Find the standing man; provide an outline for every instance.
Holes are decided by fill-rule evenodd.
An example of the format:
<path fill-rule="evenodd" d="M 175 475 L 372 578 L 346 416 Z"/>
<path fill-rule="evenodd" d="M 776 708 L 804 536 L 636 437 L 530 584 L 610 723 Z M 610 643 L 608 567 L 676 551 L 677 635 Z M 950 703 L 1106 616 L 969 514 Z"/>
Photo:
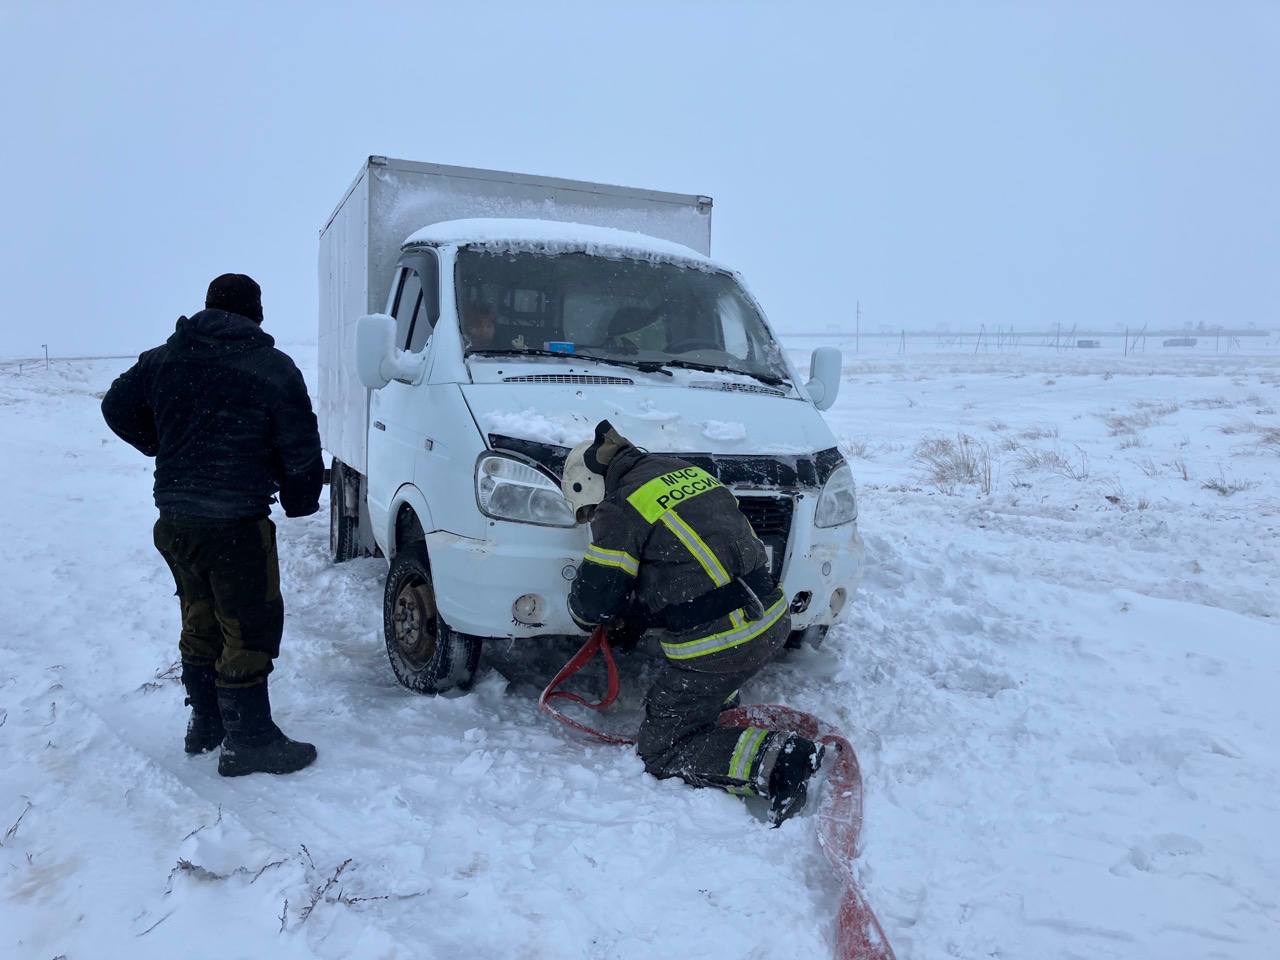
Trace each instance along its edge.
<path fill-rule="evenodd" d="M 102 401 L 103 418 L 117 435 L 156 461 L 154 499 L 160 514 L 153 541 L 173 573 L 181 606 L 182 679 L 192 711 L 185 739 L 185 752 L 196 755 L 222 745 L 217 771 L 227 777 L 257 772 L 290 773 L 308 765 L 316 758 L 315 746 L 288 739 L 272 721 L 267 682 L 280 646 L 284 621 L 274 527 L 269 509 L 275 493 L 289 518 L 315 514 L 323 479 L 323 464 L 316 420 L 301 372 L 260 327 L 263 318 L 259 285 L 247 275 L 223 274 L 209 284 L 204 310 L 180 319 L 167 343 L 143 353 L 136 364 L 116 379 Z"/>
<path fill-rule="evenodd" d="M 792 732 L 718 725 L 719 714 L 736 699 L 738 689 L 776 655 L 791 630 L 786 599 L 770 573 L 766 552 L 731 494 L 717 479 L 685 461 L 641 452 L 603 420 L 592 439 L 572 449 L 565 464 L 562 489 L 580 522 L 591 521 L 592 540 L 571 591 L 568 609 L 584 630 L 608 623 L 610 640 L 625 648 L 649 628 L 657 628 L 666 660 L 647 696 L 636 748 L 648 772 L 658 778 L 678 777 L 695 786 L 714 786 L 740 796 L 765 796 L 770 802 L 769 821 L 775 826 L 804 807 L 809 779 L 822 763 L 822 747 Z"/>

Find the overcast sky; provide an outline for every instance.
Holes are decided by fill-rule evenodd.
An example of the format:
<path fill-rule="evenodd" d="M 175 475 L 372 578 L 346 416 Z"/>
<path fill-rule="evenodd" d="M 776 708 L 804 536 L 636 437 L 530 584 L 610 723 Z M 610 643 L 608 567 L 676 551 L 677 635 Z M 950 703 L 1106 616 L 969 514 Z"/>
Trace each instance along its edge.
<path fill-rule="evenodd" d="M 46 341 L 55 355 L 135 353 L 165 338 L 178 315 L 200 309 L 208 280 L 224 270 L 250 273 L 263 285 L 267 329 L 284 343 L 315 338 L 317 231 L 368 153 L 714 195 L 713 254 L 741 269 L 777 327 L 789 331 L 849 325 L 860 298 L 866 330 L 1015 326 L 1280 322 L 1280 3 L 716 3 L 326 4 L 66 3 L 5 0 L 0 4 L 0 87 L 6 220 L 0 234 L 0 355 L 35 355 Z"/>

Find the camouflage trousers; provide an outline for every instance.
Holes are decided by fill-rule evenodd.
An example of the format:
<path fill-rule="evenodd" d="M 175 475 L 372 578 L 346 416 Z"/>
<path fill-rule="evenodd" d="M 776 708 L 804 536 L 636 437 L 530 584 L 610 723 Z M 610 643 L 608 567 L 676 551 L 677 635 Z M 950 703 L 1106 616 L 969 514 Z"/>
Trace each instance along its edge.
<path fill-rule="evenodd" d="M 279 652 L 283 626 L 283 611 L 274 525 L 269 518 L 254 520 L 218 520 L 167 515 L 156 521 L 153 541 L 173 574 L 181 608 L 182 626 L 179 647 L 184 664 L 215 665 L 220 687 L 248 687 L 265 681 Z"/>

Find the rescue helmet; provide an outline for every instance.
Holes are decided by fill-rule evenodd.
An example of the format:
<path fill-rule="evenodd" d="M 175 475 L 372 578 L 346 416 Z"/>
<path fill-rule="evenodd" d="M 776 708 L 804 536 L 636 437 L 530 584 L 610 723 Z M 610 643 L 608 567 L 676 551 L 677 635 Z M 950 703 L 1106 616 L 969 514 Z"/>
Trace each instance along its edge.
<path fill-rule="evenodd" d="M 593 438 L 579 443 L 568 454 L 562 476 L 562 492 L 574 512 L 578 523 L 588 522 L 595 506 L 602 502 L 606 493 L 605 478 L 609 464 L 619 451 L 632 445 L 615 430 L 608 420 L 602 420 L 597 424 Z"/>
<path fill-rule="evenodd" d="M 605 491 L 605 476 L 588 468 L 585 457 L 589 448 L 594 444 L 594 440 L 588 440 L 580 443 L 571 450 L 567 457 L 562 477 L 562 491 L 579 523 L 587 522 L 594 507 L 604 499 Z"/>

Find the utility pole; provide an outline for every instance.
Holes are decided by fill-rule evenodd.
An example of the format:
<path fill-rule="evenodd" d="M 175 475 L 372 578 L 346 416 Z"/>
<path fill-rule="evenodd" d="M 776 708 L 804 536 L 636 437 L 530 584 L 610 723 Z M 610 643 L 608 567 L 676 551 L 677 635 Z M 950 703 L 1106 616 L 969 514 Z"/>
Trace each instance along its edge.
<path fill-rule="evenodd" d="M 855 353 L 860 353 L 860 327 L 861 311 L 860 300 L 857 301 L 855 328 Z"/>
<path fill-rule="evenodd" d="M 46 366 L 46 372 L 49 368 L 48 344 L 41 344 L 44 351 Z"/>

